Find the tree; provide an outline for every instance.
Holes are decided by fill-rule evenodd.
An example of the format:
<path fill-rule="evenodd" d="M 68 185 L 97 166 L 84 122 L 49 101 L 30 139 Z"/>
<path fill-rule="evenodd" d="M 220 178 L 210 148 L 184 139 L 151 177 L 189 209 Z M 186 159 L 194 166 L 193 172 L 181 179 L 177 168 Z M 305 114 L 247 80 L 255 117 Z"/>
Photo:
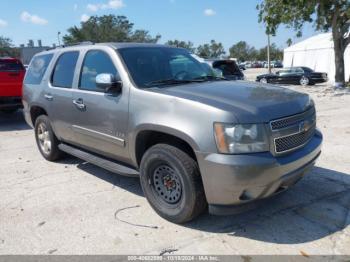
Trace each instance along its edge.
<path fill-rule="evenodd" d="M 241 41 L 235 44 L 229 49 L 230 57 L 238 59 L 238 61 L 243 61 L 252 60 L 256 59 L 257 52 L 255 48 L 253 47 L 252 47 L 244 41 Z"/>
<path fill-rule="evenodd" d="M 335 79 L 337 84 L 343 86 L 345 82 L 344 65 L 344 53 L 347 46 L 350 42 L 350 37 L 345 37 L 349 27 L 350 11 L 350 0 L 269 0 L 265 0 L 257 6 L 259 13 L 259 22 L 264 22 L 266 25 L 266 33 L 269 34 L 275 35 L 279 25 L 284 24 L 292 28 L 297 32 L 297 36 L 301 36 L 304 23 L 308 22 L 313 23 L 316 29 L 317 30 L 325 32 L 332 30 L 333 41 L 334 43 L 335 65 Z"/>
<path fill-rule="evenodd" d="M 222 44 L 223 43 L 218 42 L 218 44 L 215 40 L 211 40 L 210 44 L 205 44 L 198 46 L 197 50 L 196 52 L 198 56 L 205 58 L 218 58 L 225 54 L 226 53 Z"/>
<path fill-rule="evenodd" d="M 290 47 L 293 43 L 292 39 L 290 38 L 288 38 L 286 42 L 287 46 Z"/>
<path fill-rule="evenodd" d="M 68 34 L 63 37 L 64 43 L 67 44 L 72 44 L 80 42 L 89 41 L 97 43 L 100 42 L 140 42 L 155 43 L 159 40 L 161 36 L 152 37 L 147 30 L 133 30 L 134 24 L 129 21 L 125 16 L 105 15 L 103 16 L 93 16 L 89 18 L 86 22 L 81 22 L 81 27 L 74 26 L 68 29 Z"/>
<path fill-rule="evenodd" d="M 10 38 L 5 38 L 7 37 L 0 36 L 0 56 L 18 57 L 19 57 L 20 54 L 18 49 L 16 48 L 14 48 L 12 41 Z"/>
<path fill-rule="evenodd" d="M 169 40 L 164 44 L 171 46 L 177 47 L 184 48 L 188 50 L 193 53 L 195 52 L 196 48 L 195 48 L 193 43 L 189 41 L 186 41 L 188 42 L 178 40 L 174 39 L 176 40 Z"/>
<path fill-rule="evenodd" d="M 273 42 L 270 46 L 270 59 L 273 60 L 279 60 L 279 61 L 283 59 L 283 50 L 278 48 L 276 44 L 274 43 Z M 260 61 L 264 61 L 267 60 L 267 46 L 263 47 L 264 48 L 259 49 L 257 53 L 258 53 L 256 58 Z"/>

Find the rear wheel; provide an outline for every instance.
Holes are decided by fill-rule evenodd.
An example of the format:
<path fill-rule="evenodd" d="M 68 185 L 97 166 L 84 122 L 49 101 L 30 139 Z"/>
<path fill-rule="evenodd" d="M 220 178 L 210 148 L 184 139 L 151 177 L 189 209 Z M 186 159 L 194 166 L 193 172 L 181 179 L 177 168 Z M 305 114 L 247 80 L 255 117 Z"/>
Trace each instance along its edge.
<path fill-rule="evenodd" d="M 269 81 L 265 78 L 261 78 L 260 81 L 260 83 L 267 84 L 268 82 Z"/>
<path fill-rule="evenodd" d="M 183 151 L 173 146 L 162 144 L 158 144 L 149 149 L 142 158 L 140 170 L 141 174 L 141 184 L 145 195 L 148 201 L 153 208 L 159 215 L 168 220 L 175 223 L 184 223 L 193 219 L 199 215 L 205 210 L 207 205 L 203 187 L 198 167 L 196 161 Z"/>
<path fill-rule="evenodd" d="M 40 152 L 45 159 L 51 161 L 55 161 L 59 159 L 63 156 L 63 152 L 58 149 L 59 142 L 54 133 L 51 126 L 49 119 L 46 115 L 41 115 L 36 119 L 35 124 L 35 136 L 37 144 L 38 147 Z"/>
<path fill-rule="evenodd" d="M 300 79 L 300 85 L 305 86 L 309 85 L 310 82 L 308 78 L 304 76 Z"/>

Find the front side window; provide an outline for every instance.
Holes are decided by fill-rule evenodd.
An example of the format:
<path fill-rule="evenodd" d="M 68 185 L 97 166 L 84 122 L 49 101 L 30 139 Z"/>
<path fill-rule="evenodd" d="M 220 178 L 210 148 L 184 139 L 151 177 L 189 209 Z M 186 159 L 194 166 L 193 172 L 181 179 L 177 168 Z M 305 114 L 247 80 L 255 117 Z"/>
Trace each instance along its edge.
<path fill-rule="evenodd" d="M 91 51 L 87 52 L 82 66 L 79 85 L 79 89 L 94 91 L 98 91 L 102 92 L 100 88 L 99 90 L 96 85 L 96 76 L 99 74 L 112 74 L 117 79 L 119 79 L 119 76 L 115 67 L 111 59 L 108 54 L 102 51 L 96 50 Z"/>
<path fill-rule="evenodd" d="M 57 61 L 52 76 L 52 85 L 56 87 L 67 88 L 72 88 L 75 70 L 77 61 L 79 56 L 79 52 L 77 51 L 73 51 L 71 52 L 67 52 L 62 54 Z"/>
<path fill-rule="evenodd" d="M 138 47 L 136 48 L 124 48 L 118 50 L 132 78 L 137 86 L 143 88 L 151 87 L 158 84 L 175 84 L 188 83 L 192 81 L 201 81 L 199 80 L 208 77 L 208 74 L 212 74 L 212 71 L 208 72 L 208 67 L 206 67 L 201 63 L 192 57 L 188 51 L 182 49 L 172 48 L 144 47 Z"/>
<path fill-rule="evenodd" d="M 29 67 L 25 77 L 24 83 L 27 84 L 39 85 L 40 84 L 45 73 L 52 59 L 53 55 L 54 54 L 48 54 L 46 55 L 42 55 L 34 57 Z"/>

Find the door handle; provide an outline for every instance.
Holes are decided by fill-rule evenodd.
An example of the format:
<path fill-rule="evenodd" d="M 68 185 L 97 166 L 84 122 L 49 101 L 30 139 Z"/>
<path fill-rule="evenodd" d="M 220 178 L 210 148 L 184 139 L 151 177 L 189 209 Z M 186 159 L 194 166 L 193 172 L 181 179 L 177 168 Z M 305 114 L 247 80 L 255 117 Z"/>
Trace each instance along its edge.
<path fill-rule="evenodd" d="M 84 105 L 83 99 L 79 98 L 80 99 L 73 100 L 73 104 L 79 109 L 81 110 L 85 110 L 86 108 L 85 103 Z"/>
<path fill-rule="evenodd" d="M 51 101 L 53 100 L 53 96 L 50 94 L 45 94 L 44 96 L 46 100 Z"/>

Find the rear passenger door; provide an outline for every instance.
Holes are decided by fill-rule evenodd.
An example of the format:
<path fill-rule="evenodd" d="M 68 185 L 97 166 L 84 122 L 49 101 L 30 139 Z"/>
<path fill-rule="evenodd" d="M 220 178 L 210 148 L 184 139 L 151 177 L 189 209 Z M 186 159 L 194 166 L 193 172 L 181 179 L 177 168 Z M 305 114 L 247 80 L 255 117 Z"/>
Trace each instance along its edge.
<path fill-rule="evenodd" d="M 125 144 L 125 136 L 127 128 L 128 112 L 128 90 L 125 86 L 120 93 L 108 93 L 96 87 L 96 76 L 100 74 L 112 74 L 118 81 L 120 78 L 117 67 L 113 61 L 112 56 L 116 59 L 116 51 L 96 49 L 97 50 L 88 50 L 85 55 L 80 67 L 80 76 L 78 86 L 73 93 L 74 113 L 74 121 L 73 128 L 77 144 L 81 147 L 85 148 L 90 151 L 109 157 L 121 160 L 128 159 Z"/>
<path fill-rule="evenodd" d="M 46 101 L 48 113 L 54 129 L 56 136 L 61 140 L 68 142 L 74 141 L 74 136 L 72 128 L 73 117 L 72 90 L 73 85 L 76 74 L 75 74 L 77 62 L 79 57 L 79 51 L 68 51 L 61 53 L 55 63 L 50 79 L 48 88 L 46 88 L 43 95 Z"/>

